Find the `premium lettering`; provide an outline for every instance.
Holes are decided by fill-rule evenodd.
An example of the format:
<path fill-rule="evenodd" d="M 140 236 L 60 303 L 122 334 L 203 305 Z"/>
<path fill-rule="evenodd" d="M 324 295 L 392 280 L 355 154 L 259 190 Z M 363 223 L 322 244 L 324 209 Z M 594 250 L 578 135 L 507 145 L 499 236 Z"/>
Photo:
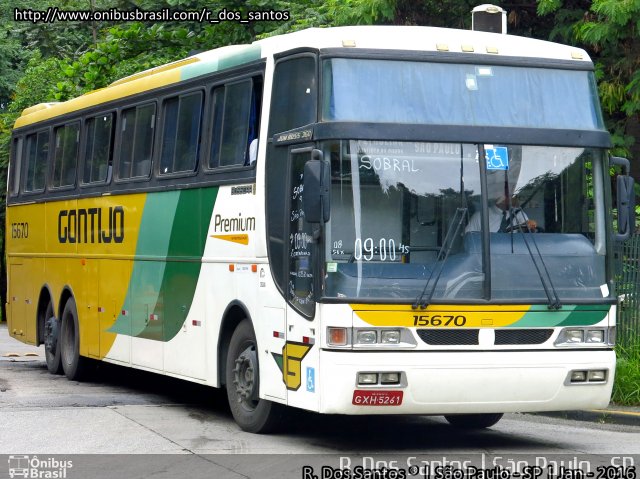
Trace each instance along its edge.
<path fill-rule="evenodd" d="M 125 213 L 122 206 L 104 208 L 94 208 L 71 210 L 60 210 L 58 217 L 58 238 L 60 243 L 122 243 L 125 235 L 124 222 Z"/>
<path fill-rule="evenodd" d="M 242 218 L 241 213 L 239 213 L 237 218 L 225 218 L 218 214 L 215 215 L 214 224 L 214 232 L 242 232 L 255 230 L 256 221 L 254 217 L 250 217 Z"/>

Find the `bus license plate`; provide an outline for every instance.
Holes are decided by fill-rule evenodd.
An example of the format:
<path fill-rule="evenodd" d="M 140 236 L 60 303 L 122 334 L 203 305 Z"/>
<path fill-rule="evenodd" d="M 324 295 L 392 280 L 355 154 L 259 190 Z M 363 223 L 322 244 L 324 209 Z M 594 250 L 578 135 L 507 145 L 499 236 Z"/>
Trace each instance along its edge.
<path fill-rule="evenodd" d="M 402 404 L 403 395 L 403 391 L 372 390 L 355 390 L 353 397 L 352 404 L 358 406 L 398 406 Z"/>

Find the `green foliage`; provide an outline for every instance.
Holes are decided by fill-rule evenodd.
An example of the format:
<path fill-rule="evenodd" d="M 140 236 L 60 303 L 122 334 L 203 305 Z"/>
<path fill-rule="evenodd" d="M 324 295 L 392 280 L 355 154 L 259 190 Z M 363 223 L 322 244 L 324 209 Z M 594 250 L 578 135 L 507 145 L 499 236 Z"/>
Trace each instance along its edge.
<path fill-rule="evenodd" d="M 616 346 L 617 358 L 616 375 L 614 384 L 612 400 L 617 404 L 624 405 L 636 405 L 640 404 L 640 342 L 634 345 L 626 347 Z"/>
<path fill-rule="evenodd" d="M 56 99 L 52 92 L 52 87 L 58 83 L 62 78 L 62 74 L 59 60 L 51 57 L 46 59 L 43 58 L 39 51 L 35 51 L 29 60 L 26 68 L 22 77 L 17 83 L 15 88 L 13 100 L 9 107 L 9 111 L 19 113 L 24 109 L 38 103 L 56 101 Z"/>
<path fill-rule="evenodd" d="M 611 126 L 615 132 L 617 145 L 625 156 L 629 155 L 629 150 L 632 143 L 631 138 L 621 137 L 619 132 L 624 130 L 628 119 L 638 115 L 640 110 L 640 46 L 637 41 L 637 28 L 636 19 L 640 17 L 640 2 L 612 0 L 594 0 L 589 13 L 573 27 L 576 39 L 589 45 L 597 55 L 597 65 L 602 77 L 599 86 L 599 92 L 603 107 L 611 120 Z"/>
<path fill-rule="evenodd" d="M 194 45 L 195 33 L 184 27 L 168 30 L 159 23 L 148 28 L 141 22 L 126 25 L 113 27 L 107 30 L 106 35 L 91 48 L 73 61 L 64 61 L 59 65 L 63 77 L 54 84 L 53 95 L 58 100 L 65 100 L 105 86 L 117 79 L 185 56 Z M 149 45 L 155 45 L 150 50 Z"/>
<path fill-rule="evenodd" d="M 638 40 L 638 26 L 637 19 L 640 18 L 640 2 L 627 0 L 537 0 L 537 11 L 540 16 L 553 16 L 553 27 L 548 38 L 581 46 L 589 50 L 595 63 L 599 96 L 605 116 L 606 125 L 612 136 L 614 155 L 631 157 L 635 147 L 635 137 L 628 131 L 638 124 L 640 111 L 640 44 Z"/>

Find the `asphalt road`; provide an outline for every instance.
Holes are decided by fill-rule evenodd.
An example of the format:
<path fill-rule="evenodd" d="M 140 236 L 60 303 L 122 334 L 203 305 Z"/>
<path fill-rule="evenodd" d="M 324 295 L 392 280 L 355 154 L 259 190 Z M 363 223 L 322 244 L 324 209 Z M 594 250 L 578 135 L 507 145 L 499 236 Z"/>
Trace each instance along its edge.
<path fill-rule="evenodd" d="M 63 376 L 50 375 L 46 369 L 42 348 L 29 347 L 8 337 L 6 325 L 0 325 L 0 454 L 220 454 L 383 454 L 580 454 L 619 455 L 640 454 L 640 427 L 574 421 L 528 414 L 508 414 L 492 429 L 476 432 L 460 431 L 450 427 L 441 417 L 358 417 L 324 416 L 308 413 L 295 413 L 281 433 L 267 436 L 244 433 L 233 423 L 224 392 L 156 375 L 105 364 L 101 365 L 94 380 L 87 383 L 70 382 Z"/>

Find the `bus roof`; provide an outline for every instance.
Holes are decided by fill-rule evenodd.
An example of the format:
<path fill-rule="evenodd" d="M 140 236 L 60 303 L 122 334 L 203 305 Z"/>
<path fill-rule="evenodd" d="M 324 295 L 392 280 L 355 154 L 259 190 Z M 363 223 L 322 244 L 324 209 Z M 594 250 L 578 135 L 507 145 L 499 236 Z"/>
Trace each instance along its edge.
<path fill-rule="evenodd" d="M 313 28 L 259 40 L 249 45 L 232 45 L 197 54 L 188 58 L 147 70 L 116 81 L 107 87 L 61 103 L 44 103 L 25 109 L 13 127 L 18 128 L 121 98 L 247 63 L 293 49 L 306 47 L 320 49 L 333 48 L 397 50 L 486 54 L 507 57 L 540 58 L 590 63 L 590 58 L 584 50 L 551 42 L 509 35 L 467 30 L 411 26 L 350 26 L 327 28 Z"/>
<path fill-rule="evenodd" d="M 299 47 L 324 48 L 351 48 L 429 51 L 468 52 L 482 54 L 494 54 L 502 56 L 524 57 L 566 60 L 580 60 L 590 62 L 588 54 L 583 50 L 578 48 L 546 41 L 510 35 L 477 31 L 444 28 L 411 26 L 349 26 L 328 28 L 312 28 L 292 33 L 267 38 L 254 42 L 262 48 L 265 53 L 272 54 Z"/>

